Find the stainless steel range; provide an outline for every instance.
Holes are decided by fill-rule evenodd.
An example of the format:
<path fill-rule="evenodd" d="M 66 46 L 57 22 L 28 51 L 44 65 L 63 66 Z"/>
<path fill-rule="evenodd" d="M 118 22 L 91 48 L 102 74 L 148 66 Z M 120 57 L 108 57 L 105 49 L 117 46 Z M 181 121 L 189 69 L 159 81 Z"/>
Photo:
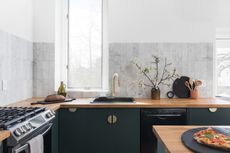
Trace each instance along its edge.
<path fill-rule="evenodd" d="M 40 134 L 43 135 L 45 144 L 50 143 L 51 145 L 51 132 L 50 132 L 52 125 L 52 121 L 55 117 L 55 112 L 51 110 L 46 110 L 45 108 L 35 107 L 0 107 L 0 128 L 5 130 L 9 130 L 11 132 L 11 136 L 4 142 L 4 153 L 30 153 L 30 149 L 28 144 L 27 142 L 31 139 L 35 137 Z M 49 153 L 51 152 L 51 148 L 45 146 L 44 151 L 45 153 Z"/>

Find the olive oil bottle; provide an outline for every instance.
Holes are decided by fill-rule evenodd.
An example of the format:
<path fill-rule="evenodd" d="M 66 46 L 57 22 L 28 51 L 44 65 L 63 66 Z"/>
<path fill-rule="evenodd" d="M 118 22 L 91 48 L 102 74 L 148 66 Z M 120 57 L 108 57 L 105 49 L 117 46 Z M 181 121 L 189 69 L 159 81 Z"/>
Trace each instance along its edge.
<path fill-rule="evenodd" d="M 64 95 L 62 96 L 66 97 L 66 94 L 65 85 L 63 81 L 62 82 L 61 80 L 60 85 L 58 89 L 58 95 Z"/>

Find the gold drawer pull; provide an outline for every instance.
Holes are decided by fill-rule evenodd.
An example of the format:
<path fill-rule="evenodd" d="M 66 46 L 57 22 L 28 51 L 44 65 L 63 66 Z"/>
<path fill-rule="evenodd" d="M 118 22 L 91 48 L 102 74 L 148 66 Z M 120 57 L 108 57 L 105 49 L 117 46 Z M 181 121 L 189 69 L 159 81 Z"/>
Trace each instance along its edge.
<path fill-rule="evenodd" d="M 213 113 L 217 111 L 217 108 L 209 108 L 209 111 Z"/>
<path fill-rule="evenodd" d="M 117 121 L 117 118 L 114 114 L 113 116 L 113 123 L 114 125 Z"/>
<path fill-rule="evenodd" d="M 113 122 L 112 115 L 109 115 L 107 119 L 107 122 L 110 124 L 114 123 Z"/>
<path fill-rule="evenodd" d="M 117 121 L 117 116 L 113 115 L 109 115 L 107 119 L 107 122 L 110 124 L 115 124 Z"/>

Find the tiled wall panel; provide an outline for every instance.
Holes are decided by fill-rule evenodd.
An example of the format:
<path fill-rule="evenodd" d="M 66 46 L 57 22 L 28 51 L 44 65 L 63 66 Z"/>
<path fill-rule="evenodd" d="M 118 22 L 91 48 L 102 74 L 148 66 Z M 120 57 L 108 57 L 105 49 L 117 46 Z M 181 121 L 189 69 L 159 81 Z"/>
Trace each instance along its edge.
<path fill-rule="evenodd" d="M 173 63 L 173 67 L 175 67 L 180 75 L 189 76 L 195 79 L 200 79 L 205 81 L 205 86 L 199 88 L 201 97 L 211 97 L 213 94 L 213 47 L 212 43 L 114 43 L 110 44 L 109 51 L 109 75 L 110 81 L 114 72 L 119 74 L 121 83 L 120 90 L 118 95 L 123 96 L 146 97 L 150 97 L 150 88 L 146 87 L 145 89 L 138 87 L 137 83 L 139 79 L 143 78 L 138 72 L 135 66 L 130 62 L 137 57 L 144 65 L 148 65 L 152 59 L 152 55 L 156 55 L 162 58 L 166 58 Z M 166 93 L 172 89 L 165 86 L 161 86 L 161 97 L 166 97 Z"/>
<path fill-rule="evenodd" d="M 17 37 L 6 32 L 0 31 L 0 106 L 5 105 L 9 103 L 25 99 L 30 98 L 33 96 L 33 43 L 24 39 Z M 2 91 L 2 80 L 5 80 L 7 83 L 6 90 Z"/>
<path fill-rule="evenodd" d="M 33 44 L 34 56 L 34 61 L 33 72 L 34 76 L 33 77 L 34 85 L 34 89 L 33 93 L 35 97 L 44 97 L 48 95 L 49 94 L 53 94 L 54 92 L 54 48 L 54 43 L 35 43 Z"/>

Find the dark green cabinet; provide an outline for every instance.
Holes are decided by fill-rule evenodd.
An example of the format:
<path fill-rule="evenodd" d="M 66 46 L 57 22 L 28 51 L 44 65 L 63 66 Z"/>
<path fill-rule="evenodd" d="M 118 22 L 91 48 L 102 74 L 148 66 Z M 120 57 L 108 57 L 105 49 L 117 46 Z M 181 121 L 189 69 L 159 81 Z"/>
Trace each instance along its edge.
<path fill-rule="evenodd" d="M 230 125 L 230 117 L 229 119 L 230 113 L 230 108 L 219 108 L 215 109 L 203 108 L 192 108 L 188 109 L 188 124 L 191 125 Z"/>
<path fill-rule="evenodd" d="M 0 153 L 3 153 L 3 142 L 0 142 Z"/>
<path fill-rule="evenodd" d="M 111 109 L 87 108 L 85 109 L 81 108 L 71 112 L 69 109 L 61 109 L 59 113 L 59 147 L 59 153 L 140 153 L 140 109 Z"/>
<path fill-rule="evenodd" d="M 52 147 L 52 153 L 59 153 L 58 149 L 59 147 L 58 148 L 59 144 L 59 115 L 58 111 L 56 111 L 55 118 L 53 122 L 52 133 L 51 132 L 52 136 L 51 138 L 52 140 L 52 145 L 51 143 Z"/>

